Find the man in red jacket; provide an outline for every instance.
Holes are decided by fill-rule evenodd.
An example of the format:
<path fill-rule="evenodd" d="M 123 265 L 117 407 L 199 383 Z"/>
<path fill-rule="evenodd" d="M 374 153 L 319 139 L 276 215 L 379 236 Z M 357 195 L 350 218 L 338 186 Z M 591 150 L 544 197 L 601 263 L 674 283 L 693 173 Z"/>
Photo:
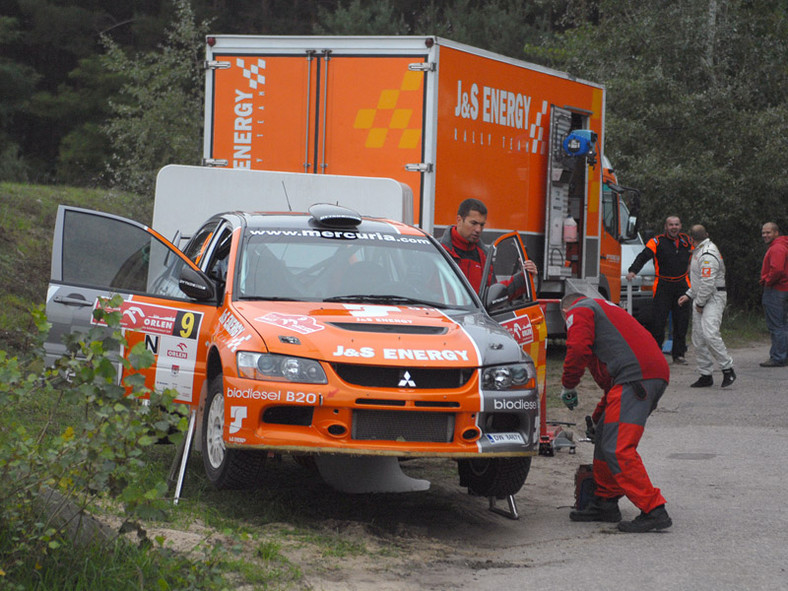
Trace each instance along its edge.
<path fill-rule="evenodd" d="M 474 198 L 469 198 L 462 201 L 458 209 L 456 225 L 448 228 L 439 241 L 449 253 L 468 279 L 477 294 L 482 284 L 482 275 L 489 247 L 481 241 L 481 235 L 486 224 L 488 211 L 483 202 Z M 525 288 L 525 282 L 523 274 L 515 274 L 508 282 L 504 282 L 509 288 L 510 296 L 514 297 L 516 293 Z M 524 264 L 524 270 L 533 274 L 537 273 L 537 267 L 533 261 L 527 260 Z M 491 268 L 488 283 L 495 281 Z"/>
<path fill-rule="evenodd" d="M 672 521 L 664 507 L 666 502 L 659 489 L 652 485 L 637 449 L 647 418 L 656 407 L 669 382 L 669 368 L 659 347 L 648 331 L 623 309 L 603 299 L 592 299 L 576 293 L 562 298 L 562 311 L 566 317 L 567 348 L 562 377 L 562 400 L 572 410 L 577 403 L 576 388 L 586 368 L 605 393 L 592 416 L 595 425 L 593 475 L 596 486 L 595 495 L 586 508 L 572 511 L 569 518 L 574 521 L 620 522 L 617 529 L 624 532 L 644 532 L 671 527 Z M 617 500 L 624 495 L 642 512 L 633 521 L 622 521 Z"/>
<path fill-rule="evenodd" d="M 788 365 L 788 236 L 781 236 L 778 225 L 773 222 L 767 222 L 762 228 L 762 237 L 768 248 L 763 260 L 760 282 L 764 289 L 762 299 L 767 325 L 771 335 L 770 359 L 759 364 L 763 367 L 778 367 Z"/>

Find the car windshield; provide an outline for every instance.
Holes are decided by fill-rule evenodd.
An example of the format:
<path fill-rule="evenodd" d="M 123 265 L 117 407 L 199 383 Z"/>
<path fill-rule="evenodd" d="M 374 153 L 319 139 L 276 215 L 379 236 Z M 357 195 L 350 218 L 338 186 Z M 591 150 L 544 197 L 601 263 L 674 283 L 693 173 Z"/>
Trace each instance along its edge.
<path fill-rule="evenodd" d="M 400 305 L 412 304 L 439 307 L 467 307 L 475 305 L 471 294 L 458 274 L 432 241 L 424 236 L 377 232 L 249 229 L 243 241 L 235 297 L 248 300 L 362 301 L 388 302 Z"/>

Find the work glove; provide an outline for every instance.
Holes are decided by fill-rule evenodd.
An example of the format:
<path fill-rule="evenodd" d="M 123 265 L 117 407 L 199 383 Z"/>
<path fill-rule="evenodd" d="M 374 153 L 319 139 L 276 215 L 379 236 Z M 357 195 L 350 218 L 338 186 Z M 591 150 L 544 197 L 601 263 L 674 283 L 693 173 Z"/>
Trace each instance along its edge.
<path fill-rule="evenodd" d="M 575 389 L 568 389 L 562 387 L 561 398 L 562 402 L 571 410 L 577 406 L 578 402 L 578 398 L 577 393 Z"/>
<path fill-rule="evenodd" d="M 593 421 L 592 417 L 587 415 L 585 418 L 586 424 L 586 437 L 591 443 L 595 443 L 596 434 L 596 430 L 594 421 Z"/>

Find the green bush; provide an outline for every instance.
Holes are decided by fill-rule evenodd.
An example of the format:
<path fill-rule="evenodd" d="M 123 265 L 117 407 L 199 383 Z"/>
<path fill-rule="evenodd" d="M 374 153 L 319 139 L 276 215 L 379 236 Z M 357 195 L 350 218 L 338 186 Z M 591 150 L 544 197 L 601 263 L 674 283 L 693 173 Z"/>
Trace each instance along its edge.
<path fill-rule="evenodd" d="M 23 361 L 0 350 L 0 569 L 0 582 L 23 581 L 33 572 L 65 554 L 62 549 L 95 545 L 107 542 L 86 531 L 92 522 L 87 512 L 101 502 L 122 510 L 127 520 L 164 516 L 167 508 L 167 484 L 150 476 L 145 467 L 147 450 L 160 440 L 182 438 L 187 422 L 183 405 L 174 403 L 175 391 L 152 392 L 145 388 L 141 369 L 153 364 L 152 354 L 143 347 L 134 347 L 126 359 L 117 359 L 117 347 L 125 342 L 118 328 L 121 314 L 108 311 L 121 303 L 118 295 L 105 309 L 97 309 L 93 315 L 111 328 L 95 327 L 87 334 L 72 334 L 67 345 L 68 353 L 51 368 L 44 366 L 40 347 L 49 325 L 40 309 L 33 314 L 39 330 L 38 353 Z M 117 362 L 130 372 L 123 385 L 117 385 Z M 147 405 L 140 402 L 140 395 L 149 397 Z"/>

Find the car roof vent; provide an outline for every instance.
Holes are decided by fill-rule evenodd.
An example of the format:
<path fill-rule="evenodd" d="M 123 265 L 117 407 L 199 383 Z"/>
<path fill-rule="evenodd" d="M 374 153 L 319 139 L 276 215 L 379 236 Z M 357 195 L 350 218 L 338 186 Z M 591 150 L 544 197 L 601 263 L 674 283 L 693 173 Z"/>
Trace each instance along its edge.
<path fill-rule="evenodd" d="M 360 214 L 353 210 L 342 206 L 325 203 L 319 203 L 311 206 L 309 209 L 312 219 L 322 226 L 336 228 L 356 227 L 361 223 L 362 219 Z"/>

